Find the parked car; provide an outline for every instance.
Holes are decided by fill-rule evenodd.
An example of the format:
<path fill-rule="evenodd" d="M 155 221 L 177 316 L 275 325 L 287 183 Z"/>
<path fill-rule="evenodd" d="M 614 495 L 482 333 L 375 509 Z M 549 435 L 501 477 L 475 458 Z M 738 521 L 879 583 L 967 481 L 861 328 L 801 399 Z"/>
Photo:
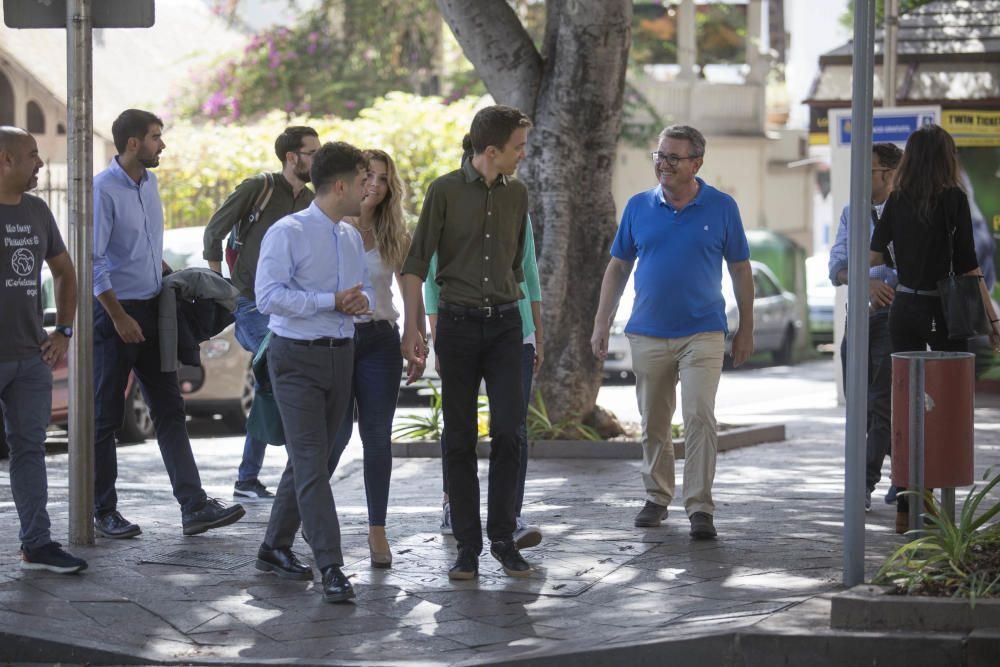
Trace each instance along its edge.
<path fill-rule="evenodd" d="M 806 259 L 807 302 L 809 313 L 809 330 L 813 345 L 832 344 L 834 337 L 834 308 L 836 289 L 830 282 L 828 271 L 829 253 L 818 253 Z"/>
<path fill-rule="evenodd" d="M 754 309 L 754 352 L 770 352 L 776 364 L 792 363 L 795 343 L 803 325 L 796 314 L 796 300 L 793 294 L 783 289 L 774 274 L 762 263 L 751 261 L 755 294 Z M 608 344 L 608 357 L 604 364 L 603 373 L 605 380 L 634 378 L 629 344 L 623 330 L 631 314 L 634 297 L 633 279 L 630 275 L 612 324 Z M 723 270 L 722 291 L 726 304 L 726 314 L 729 331 L 724 344 L 727 361 L 731 354 L 732 339 L 739 324 L 739 313 L 729 273 Z"/>

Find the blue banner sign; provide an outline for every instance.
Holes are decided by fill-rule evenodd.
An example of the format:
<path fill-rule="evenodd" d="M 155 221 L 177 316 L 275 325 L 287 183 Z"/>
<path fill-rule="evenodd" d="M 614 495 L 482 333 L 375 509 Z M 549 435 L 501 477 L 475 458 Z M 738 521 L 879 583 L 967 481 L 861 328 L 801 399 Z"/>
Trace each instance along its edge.
<path fill-rule="evenodd" d="M 917 113 L 902 113 L 890 115 L 878 115 L 873 118 L 873 143 L 905 143 L 910 134 L 921 126 L 936 123 L 935 114 L 925 111 Z M 851 118 L 847 116 L 839 119 L 838 135 L 840 145 L 851 145 Z"/>

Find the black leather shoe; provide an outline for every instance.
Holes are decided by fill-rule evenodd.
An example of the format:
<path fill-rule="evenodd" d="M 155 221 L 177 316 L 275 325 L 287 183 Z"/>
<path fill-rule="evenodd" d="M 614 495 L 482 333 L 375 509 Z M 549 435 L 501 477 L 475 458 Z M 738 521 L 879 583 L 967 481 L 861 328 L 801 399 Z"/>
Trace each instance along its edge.
<path fill-rule="evenodd" d="M 313 574 L 311 568 L 300 561 L 290 548 L 272 548 L 266 544 L 261 544 L 259 549 L 255 566 L 258 571 L 273 572 L 278 576 L 282 578 L 300 580 L 312 580 Z"/>
<path fill-rule="evenodd" d="M 456 580 L 470 580 L 477 576 L 478 572 L 478 559 L 479 549 L 472 547 L 466 547 L 464 546 L 459 548 L 458 555 L 454 564 L 448 574 L 449 579 Z"/>
<path fill-rule="evenodd" d="M 355 597 L 355 593 L 351 584 L 347 578 L 338 566 L 329 566 L 322 569 L 323 596 L 325 601 L 333 603 L 346 601 Z"/>
<path fill-rule="evenodd" d="M 228 507 L 224 505 L 217 499 L 209 498 L 200 509 L 182 513 L 183 534 L 187 536 L 199 534 L 211 529 L 225 526 L 234 523 L 245 515 L 245 510 L 239 503 Z"/>
<path fill-rule="evenodd" d="M 107 538 L 120 539 L 132 538 L 142 533 L 141 528 L 136 524 L 132 523 L 127 520 L 117 511 L 113 511 L 102 516 L 95 516 L 95 529 L 98 535 Z"/>
<path fill-rule="evenodd" d="M 525 577 L 530 576 L 531 568 L 525 559 L 521 556 L 517 547 L 513 540 L 497 540 L 492 542 L 491 547 L 491 555 L 500 562 L 504 571 L 508 576 L 521 577 Z"/>

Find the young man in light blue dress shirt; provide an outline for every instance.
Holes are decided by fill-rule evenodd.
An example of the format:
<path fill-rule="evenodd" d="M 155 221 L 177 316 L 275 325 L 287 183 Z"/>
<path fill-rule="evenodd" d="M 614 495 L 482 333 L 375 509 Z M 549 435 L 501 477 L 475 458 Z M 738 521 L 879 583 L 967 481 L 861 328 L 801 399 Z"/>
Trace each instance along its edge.
<path fill-rule="evenodd" d="M 95 527 L 98 535 L 109 538 L 131 538 L 141 533 L 140 527 L 124 518 L 117 509 L 115 432 L 122 427 L 129 374 L 134 371 L 150 410 L 159 446 L 175 497 L 181 506 L 184 535 L 193 535 L 236 522 L 246 513 L 239 504 L 227 507 L 217 500 L 206 498 L 186 429 L 186 417 L 176 372 L 162 372 L 158 336 L 158 296 L 168 267 L 163 261 L 163 212 L 155 176 L 150 170 L 159 164 L 159 154 L 166 147 L 162 139 L 163 121 L 148 111 L 128 109 L 116 119 L 111 129 L 118 154 L 107 168 L 93 179 L 94 206 L 93 287 L 95 406 Z"/>
<path fill-rule="evenodd" d="M 277 488 L 265 538 L 258 551 L 256 567 L 285 578 L 311 580 L 313 571 L 293 554 L 290 548 L 301 523 L 308 536 L 317 568 L 322 572 L 322 593 L 327 602 L 342 602 L 354 597 L 353 589 L 343 572 L 339 524 L 326 466 L 350 396 L 353 367 L 354 316 L 374 311 L 375 298 L 366 263 L 362 237 L 353 226 L 338 222 L 348 216 L 359 216 L 367 163 L 361 151 L 347 143 L 326 143 L 313 157 L 311 176 L 317 194 L 308 209 L 285 217 L 268 230 L 262 242 L 255 282 L 258 309 L 269 316 L 269 328 L 274 333 L 267 354 L 269 372 L 286 437 L 288 461 Z"/>

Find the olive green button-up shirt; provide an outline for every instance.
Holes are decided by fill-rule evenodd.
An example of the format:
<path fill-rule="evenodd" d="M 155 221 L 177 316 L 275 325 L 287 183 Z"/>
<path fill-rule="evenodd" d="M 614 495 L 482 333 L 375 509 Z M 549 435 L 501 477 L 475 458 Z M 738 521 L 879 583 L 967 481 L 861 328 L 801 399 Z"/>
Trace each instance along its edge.
<path fill-rule="evenodd" d="M 295 196 L 291 186 L 281 172 L 273 172 L 274 189 L 259 218 L 247 231 L 231 276 L 234 285 L 242 295 L 255 301 L 254 288 L 257 263 L 264 234 L 274 223 L 290 214 L 306 209 L 314 199 L 314 192 L 308 187 L 304 187 Z M 208 223 L 204 236 L 204 260 L 223 261 L 223 243 L 236 223 L 246 218 L 264 187 L 264 176 L 260 174 L 243 181 L 227 198 Z"/>
<path fill-rule="evenodd" d="M 440 301 L 452 304 L 476 307 L 497 305 L 519 301 L 522 295 L 518 284 L 524 280 L 522 265 L 528 210 L 527 188 L 517 179 L 500 176 L 490 188 L 468 160 L 460 169 L 442 176 L 432 182 L 428 189 L 408 255 L 402 267 L 402 273 L 415 274 L 425 281 L 433 254 L 438 253 L 436 281 L 440 288 Z"/>

